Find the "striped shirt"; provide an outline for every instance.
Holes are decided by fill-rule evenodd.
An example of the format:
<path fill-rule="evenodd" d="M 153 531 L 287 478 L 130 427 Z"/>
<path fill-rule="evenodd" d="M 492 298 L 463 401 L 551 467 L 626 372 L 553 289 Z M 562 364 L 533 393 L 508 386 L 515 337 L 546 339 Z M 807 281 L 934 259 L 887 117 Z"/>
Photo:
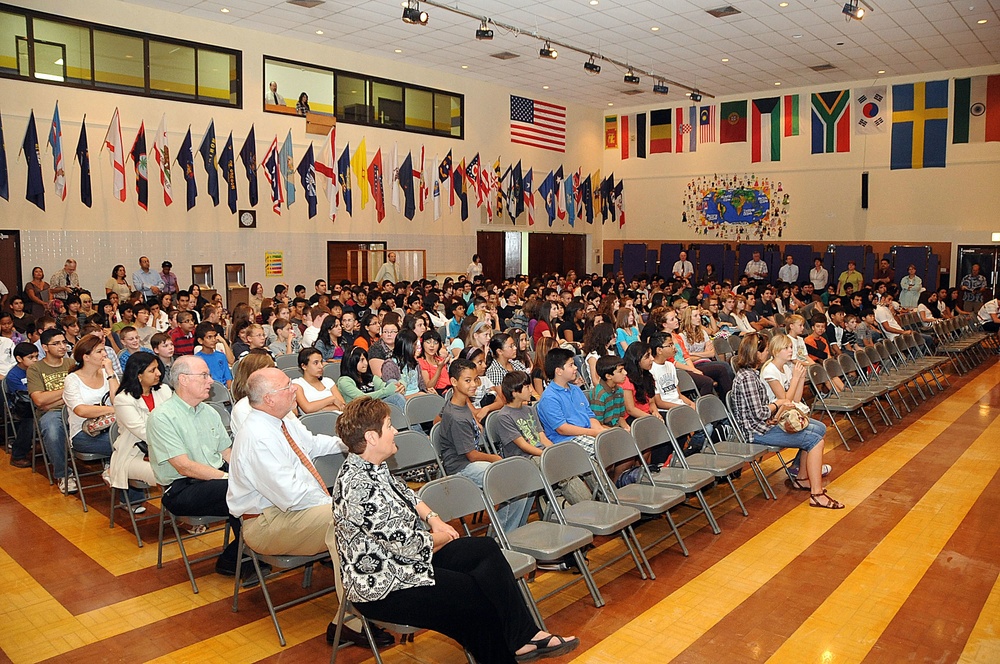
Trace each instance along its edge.
<path fill-rule="evenodd" d="M 602 424 L 609 426 L 616 426 L 620 418 L 624 417 L 626 413 L 624 398 L 624 393 L 621 387 L 617 387 L 610 393 L 603 384 L 599 383 L 586 392 L 595 418 Z"/>

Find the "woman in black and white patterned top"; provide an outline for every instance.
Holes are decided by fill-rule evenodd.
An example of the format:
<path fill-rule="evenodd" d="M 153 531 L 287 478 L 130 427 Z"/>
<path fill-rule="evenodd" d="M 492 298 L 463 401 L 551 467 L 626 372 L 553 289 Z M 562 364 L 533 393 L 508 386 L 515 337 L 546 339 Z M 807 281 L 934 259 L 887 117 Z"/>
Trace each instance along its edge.
<path fill-rule="evenodd" d="M 349 403 L 337 421 L 337 432 L 350 451 L 333 489 L 333 512 L 338 554 L 347 599 L 368 618 L 435 630 L 457 640 L 481 663 L 507 663 L 563 654 L 575 648 L 579 642 L 575 637 L 562 638 L 537 629 L 519 592 L 511 570 L 496 542 L 488 537 L 462 538 L 404 484 L 391 475 L 385 462 L 396 450 L 389 408 L 384 402 L 363 396 Z"/>

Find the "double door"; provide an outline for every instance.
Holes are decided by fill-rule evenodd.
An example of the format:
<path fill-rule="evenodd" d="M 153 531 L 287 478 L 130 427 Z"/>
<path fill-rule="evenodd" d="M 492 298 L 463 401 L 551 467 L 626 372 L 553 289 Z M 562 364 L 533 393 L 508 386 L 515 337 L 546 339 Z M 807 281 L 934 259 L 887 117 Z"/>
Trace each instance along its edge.
<path fill-rule="evenodd" d="M 993 297 L 997 297 L 1000 292 L 998 280 L 1000 276 L 1000 247 L 992 245 L 959 245 L 957 255 L 957 263 L 955 271 L 954 287 L 959 287 L 965 275 L 971 274 L 973 265 L 977 263 L 980 267 L 980 274 L 986 277 L 987 282 Z"/>

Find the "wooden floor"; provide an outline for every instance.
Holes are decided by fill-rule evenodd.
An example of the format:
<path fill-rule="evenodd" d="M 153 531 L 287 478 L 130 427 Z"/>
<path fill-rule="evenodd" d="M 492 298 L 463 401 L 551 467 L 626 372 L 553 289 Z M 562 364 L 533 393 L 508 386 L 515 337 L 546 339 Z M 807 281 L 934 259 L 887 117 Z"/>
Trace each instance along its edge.
<path fill-rule="evenodd" d="M 540 604 L 551 631 L 581 636 L 581 647 L 559 661 L 618 664 L 629 662 L 1000 662 L 1000 475 L 1000 364 L 990 363 L 929 400 L 900 423 L 848 451 L 827 437 L 827 461 L 833 465 L 829 491 L 849 507 L 839 512 L 807 508 L 804 498 L 773 479 L 780 500 L 766 502 L 745 472 L 741 482 L 750 516 L 745 518 L 728 502 L 716 509 L 723 534 L 714 537 L 700 519 L 683 528 L 691 555 L 685 559 L 674 545 L 650 552 L 657 580 L 643 582 L 624 560 L 596 575 L 608 605 L 596 610 L 582 583 Z M 337 607 L 333 594 L 279 614 L 289 645 L 281 649 L 258 590 L 243 591 L 239 614 L 231 611 L 232 581 L 212 573 L 212 562 L 196 565 L 201 594 L 193 594 L 174 546 L 162 570 L 156 568 L 156 522 L 143 529 L 146 547 L 139 549 L 129 529 L 107 527 L 107 493 L 92 492 L 94 506 L 84 515 L 79 499 L 63 497 L 40 476 L 1 462 L 0 475 L 0 662 L 323 662 L 331 655 L 323 635 Z M 422 633 L 413 643 L 383 651 L 385 662 L 464 663 L 460 649 L 438 634 Z M 300 575 L 277 583 L 274 593 L 280 601 L 300 591 Z M 594 563 L 621 552 L 620 541 L 607 541 L 589 555 Z M 539 576 L 532 587 L 537 597 L 566 577 L 552 573 Z M 340 652 L 342 662 L 372 661 L 369 652 L 353 646 Z M 640 539 L 652 542 L 661 524 L 653 521 L 640 527 Z M 191 543 L 191 552 L 218 546 L 220 535 Z M 317 572 L 318 585 L 332 582 L 329 570 Z"/>

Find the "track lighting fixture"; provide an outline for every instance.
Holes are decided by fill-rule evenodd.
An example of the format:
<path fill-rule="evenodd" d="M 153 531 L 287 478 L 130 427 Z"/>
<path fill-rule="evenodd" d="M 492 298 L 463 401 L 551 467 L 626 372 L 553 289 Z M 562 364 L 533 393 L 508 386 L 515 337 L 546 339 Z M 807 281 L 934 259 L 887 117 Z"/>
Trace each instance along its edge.
<path fill-rule="evenodd" d="M 476 34 L 476 40 L 491 40 L 494 38 L 494 34 L 493 30 L 488 28 L 488 24 L 486 19 L 484 18 L 481 23 L 481 26 L 477 29 Z"/>
<path fill-rule="evenodd" d="M 595 75 L 601 73 L 601 66 L 596 64 L 592 55 L 587 63 L 586 61 L 583 66 L 587 72 Z"/>
<path fill-rule="evenodd" d="M 692 102 L 698 102 L 702 101 L 702 95 L 698 92 L 693 92 L 690 94 L 690 98 Z"/>
<path fill-rule="evenodd" d="M 426 11 L 420 11 L 418 0 L 408 0 L 407 8 L 406 6 L 403 10 L 402 17 L 403 22 L 410 24 L 426 25 L 428 21 L 429 17 Z"/>
<path fill-rule="evenodd" d="M 651 91 L 655 94 L 660 94 L 665 95 L 669 93 L 669 87 L 664 83 L 665 82 L 661 80 L 654 84 Z"/>
<path fill-rule="evenodd" d="M 539 51 L 539 57 L 552 59 L 556 59 L 558 56 L 558 52 L 554 49 L 551 48 L 550 44 L 547 40 Z"/>
<path fill-rule="evenodd" d="M 865 8 L 859 6 L 859 0 L 849 0 L 845 4 L 842 11 L 849 19 L 862 20 L 865 14 Z"/>
<path fill-rule="evenodd" d="M 636 84 L 636 85 L 640 83 L 640 78 L 634 74 L 634 71 L 630 68 L 627 75 L 623 79 L 625 83 L 632 84 Z"/>

